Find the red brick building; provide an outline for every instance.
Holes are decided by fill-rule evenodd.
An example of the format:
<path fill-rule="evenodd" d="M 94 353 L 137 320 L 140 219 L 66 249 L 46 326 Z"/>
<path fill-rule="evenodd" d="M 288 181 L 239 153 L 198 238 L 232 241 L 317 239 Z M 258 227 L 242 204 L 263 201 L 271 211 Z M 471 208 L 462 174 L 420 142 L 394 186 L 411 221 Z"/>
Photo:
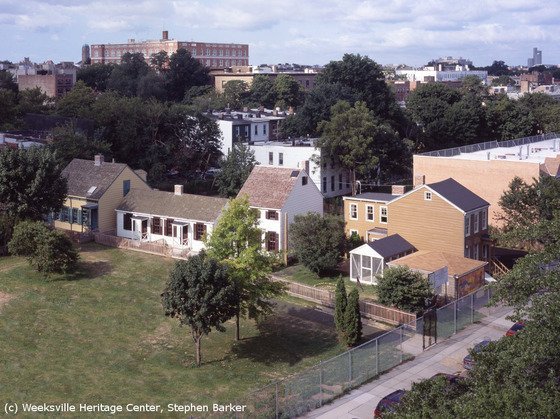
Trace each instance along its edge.
<path fill-rule="evenodd" d="M 147 61 L 152 55 L 164 50 L 169 55 L 175 53 L 178 49 L 183 48 L 190 52 L 192 56 L 204 65 L 211 68 L 221 68 L 235 66 L 245 66 L 249 65 L 249 46 L 245 44 L 222 43 L 192 42 L 180 41 L 168 38 L 168 31 L 163 31 L 161 39 L 157 40 L 136 41 L 130 38 L 127 43 L 119 44 L 93 44 L 90 49 L 91 53 L 91 63 L 120 63 L 122 55 L 126 53 L 142 53 Z"/>

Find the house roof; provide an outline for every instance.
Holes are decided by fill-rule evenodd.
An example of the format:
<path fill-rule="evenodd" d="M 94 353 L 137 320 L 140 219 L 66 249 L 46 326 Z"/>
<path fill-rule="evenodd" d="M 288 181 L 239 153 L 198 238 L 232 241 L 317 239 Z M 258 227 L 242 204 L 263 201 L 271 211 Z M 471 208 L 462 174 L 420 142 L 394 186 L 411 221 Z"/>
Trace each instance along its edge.
<path fill-rule="evenodd" d="M 468 189 L 452 178 L 447 179 L 439 182 L 426 185 L 460 209 L 465 212 L 471 211 L 482 207 L 489 206 L 488 202 Z"/>
<path fill-rule="evenodd" d="M 363 200 L 381 202 L 389 202 L 395 199 L 401 195 L 393 195 L 389 193 L 366 192 L 366 193 L 358 194 L 354 196 L 348 197 L 343 197 L 344 200 L 348 199 L 349 200 Z"/>
<path fill-rule="evenodd" d="M 101 198 L 106 191 L 123 170 L 128 166 L 123 163 L 118 163 L 104 162 L 100 165 L 96 166 L 93 160 L 73 159 L 63 170 L 61 174 L 67 179 L 68 186 L 68 190 L 67 194 L 71 196 L 82 197 L 95 200 Z"/>
<path fill-rule="evenodd" d="M 444 252 L 430 251 L 419 251 L 390 262 L 389 265 L 393 265 L 408 266 L 409 268 L 426 272 L 433 272 L 443 267 L 448 266 L 448 276 L 462 276 L 486 265 L 488 262 L 471 259 L 456 255 Z"/>
<path fill-rule="evenodd" d="M 541 171 L 551 176 L 557 177 L 559 175 L 560 169 L 560 155 L 559 155 L 555 157 L 546 157 L 543 163 L 541 163 L 540 167 Z"/>
<path fill-rule="evenodd" d="M 238 194 L 238 196 L 248 195 L 249 203 L 252 207 L 276 209 L 282 209 L 284 205 L 291 193 L 298 179 L 301 170 L 296 170 L 289 168 L 284 168 L 269 166 L 259 166 L 254 167 L 251 173 Z"/>
<path fill-rule="evenodd" d="M 411 251 L 415 251 L 415 247 L 398 234 L 394 234 L 387 237 L 367 243 L 367 245 L 375 251 L 381 256 L 386 259 L 404 252 Z"/>
<path fill-rule="evenodd" d="M 218 218 L 228 201 L 226 198 L 212 197 L 200 195 L 188 194 L 177 195 L 171 192 L 159 191 L 154 190 L 148 191 L 136 189 L 132 189 L 121 201 L 116 210 L 161 216 L 173 218 L 178 218 L 190 220 L 213 222 Z"/>

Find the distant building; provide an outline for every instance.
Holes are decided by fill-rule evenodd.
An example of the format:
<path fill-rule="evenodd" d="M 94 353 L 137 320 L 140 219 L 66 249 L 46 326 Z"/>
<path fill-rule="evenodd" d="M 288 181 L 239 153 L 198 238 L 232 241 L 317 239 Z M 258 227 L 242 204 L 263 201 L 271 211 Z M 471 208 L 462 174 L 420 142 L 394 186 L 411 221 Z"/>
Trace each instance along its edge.
<path fill-rule="evenodd" d="M 488 75 L 487 71 L 475 70 L 471 70 L 469 65 L 456 65 L 455 68 L 451 69 L 443 64 L 438 64 L 433 66 L 426 66 L 420 69 L 412 68 L 402 68 L 396 70 L 396 75 L 403 77 L 412 82 L 416 81 L 423 82 L 456 82 L 461 80 L 468 76 L 475 76 L 481 79 L 484 84 L 486 84 Z"/>
<path fill-rule="evenodd" d="M 90 49 L 89 45 L 86 44 L 82 46 L 82 55 L 81 64 L 87 64 L 89 63 L 91 58 L 90 55 Z"/>
<path fill-rule="evenodd" d="M 533 48 L 533 53 L 532 58 L 529 58 L 527 62 L 528 67 L 539 66 L 537 65 L 542 65 L 542 51 L 540 50 L 536 47 Z"/>
<path fill-rule="evenodd" d="M 269 77 L 274 81 L 279 75 L 284 74 L 291 76 L 297 81 L 304 90 L 310 90 L 315 87 L 316 79 L 318 73 L 315 71 L 307 69 L 303 71 L 287 71 L 279 72 L 274 68 L 266 70 L 261 67 L 248 67 L 244 68 L 234 68 L 230 70 L 211 73 L 214 78 L 214 86 L 217 92 L 222 93 L 226 83 L 235 80 L 240 80 L 246 82 L 250 87 L 256 75 L 263 75 Z"/>
<path fill-rule="evenodd" d="M 125 53 L 142 53 L 147 62 L 152 55 L 163 51 L 170 55 L 176 52 L 181 48 L 186 49 L 196 59 L 202 64 L 210 68 L 223 68 L 233 66 L 244 66 L 249 65 L 249 46 L 245 44 L 223 43 L 191 42 L 181 41 L 173 39 L 169 39 L 168 31 L 163 31 L 161 40 L 155 40 L 136 41 L 135 39 L 129 39 L 127 43 L 115 44 L 91 44 L 91 63 L 111 63 L 120 64 L 122 57 Z"/>
<path fill-rule="evenodd" d="M 22 62 L 18 63 L 15 67 L 8 70 L 15 76 L 19 90 L 33 89 L 39 87 L 43 93 L 50 97 L 60 97 L 72 89 L 76 82 L 77 74 L 77 67 L 71 62 L 62 62 L 56 65 L 51 61 L 47 61 L 41 64 L 31 63 L 27 57 Z"/>

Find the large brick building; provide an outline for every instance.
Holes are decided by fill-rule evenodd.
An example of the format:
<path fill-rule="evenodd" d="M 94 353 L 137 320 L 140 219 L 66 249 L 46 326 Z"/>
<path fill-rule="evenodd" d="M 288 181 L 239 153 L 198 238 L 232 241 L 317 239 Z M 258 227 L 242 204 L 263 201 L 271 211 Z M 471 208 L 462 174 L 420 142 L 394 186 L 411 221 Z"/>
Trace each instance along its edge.
<path fill-rule="evenodd" d="M 180 41 L 173 39 L 169 39 L 168 31 L 162 31 L 162 39 L 156 40 L 136 41 L 130 38 L 127 43 L 117 44 L 92 44 L 90 48 L 91 58 L 91 63 L 120 63 L 122 56 L 126 53 L 142 53 L 147 61 L 152 55 L 164 50 L 169 55 L 175 53 L 178 49 L 183 48 L 190 52 L 192 56 L 204 65 L 211 68 L 221 68 L 235 66 L 245 66 L 249 65 L 249 46 L 245 44 L 221 43 L 195 42 Z"/>

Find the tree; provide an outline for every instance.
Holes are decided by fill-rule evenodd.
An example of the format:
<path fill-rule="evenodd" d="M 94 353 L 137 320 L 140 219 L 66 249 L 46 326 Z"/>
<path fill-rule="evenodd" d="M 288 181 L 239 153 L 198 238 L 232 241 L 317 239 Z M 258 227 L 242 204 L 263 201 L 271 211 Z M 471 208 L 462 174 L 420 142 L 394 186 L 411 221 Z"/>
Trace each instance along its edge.
<path fill-rule="evenodd" d="M 68 237 L 60 232 L 49 229 L 42 221 L 24 221 L 15 226 L 12 237 L 8 245 L 10 253 L 20 256 L 25 256 L 29 262 L 38 272 L 42 273 L 47 277 L 54 273 L 61 274 L 73 273 L 76 270 L 79 256 L 72 243 Z"/>
<path fill-rule="evenodd" d="M 169 63 L 169 57 L 166 51 L 163 50 L 158 52 L 151 55 L 150 58 L 150 63 L 152 67 L 156 70 L 159 75 L 167 71 Z"/>
<path fill-rule="evenodd" d="M 296 215 L 293 222 L 290 226 L 289 234 L 293 251 L 298 259 L 305 267 L 319 275 L 321 275 L 336 268 L 341 260 L 344 253 L 345 245 L 344 220 L 339 216 L 327 214 L 323 215 L 316 213 L 308 213 L 304 215 Z"/>
<path fill-rule="evenodd" d="M 362 325 L 359 301 L 359 293 L 356 287 L 348 294 L 348 300 L 344 316 L 344 332 L 345 342 L 348 347 L 355 346 L 362 339 Z"/>
<path fill-rule="evenodd" d="M 196 365 L 201 366 L 201 340 L 204 335 L 208 335 L 213 328 L 219 331 L 225 331 L 223 324 L 235 314 L 238 296 L 234 284 L 229 280 L 227 268 L 202 252 L 184 261 L 178 261 L 172 270 L 166 287 L 161 296 L 165 315 L 170 317 L 179 319 L 180 325 L 188 325 L 191 329 L 192 337 L 196 347 Z"/>
<path fill-rule="evenodd" d="M 242 143 L 235 143 L 232 150 L 222 162 L 220 166 L 221 170 L 216 178 L 216 185 L 221 196 L 226 197 L 232 197 L 236 196 L 250 174 L 252 170 L 257 163 L 254 156 L 254 151 L 251 150 L 250 147 Z"/>
<path fill-rule="evenodd" d="M 275 104 L 277 100 L 276 93 L 274 90 L 274 84 L 269 76 L 261 74 L 257 74 L 253 79 L 251 86 L 249 91 L 251 100 L 256 103 L 267 108 L 272 108 Z"/>
<path fill-rule="evenodd" d="M 92 116 L 92 108 L 96 100 L 93 90 L 82 81 L 78 81 L 71 90 L 56 102 L 55 111 L 58 115 L 69 117 L 88 118 Z"/>
<path fill-rule="evenodd" d="M 61 177 L 62 167 L 55 154 L 46 148 L 33 147 L 29 149 L 22 149 L 14 150 L 6 148 L 0 151 L 0 200 L 4 207 L 4 211 L 11 217 L 18 220 L 29 219 L 39 220 L 49 213 L 60 209 L 66 196 L 67 188 L 66 180 Z"/>
<path fill-rule="evenodd" d="M 247 99 L 249 95 L 249 88 L 246 82 L 241 80 L 233 80 L 229 81 L 225 84 L 223 93 L 225 101 L 229 104 L 229 107 L 233 109 L 237 109 L 241 108 Z"/>
<path fill-rule="evenodd" d="M 145 99 L 149 99 L 151 98 L 163 101 L 167 98 L 167 93 L 165 88 L 165 84 L 161 76 L 152 71 L 150 71 L 143 76 L 138 79 L 136 93 L 140 98 Z"/>
<path fill-rule="evenodd" d="M 169 60 L 169 69 L 165 73 L 165 79 L 167 87 L 167 91 L 169 99 L 179 102 L 183 100 L 187 91 L 194 86 L 201 86 L 210 84 L 210 78 L 208 72 L 208 68 L 202 65 L 198 60 L 194 59 L 186 49 L 180 48 L 178 51 L 172 54 Z"/>
<path fill-rule="evenodd" d="M 513 101 L 502 95 L 496 99 L 486 101 L 487 108 L 486 115 L 487 123 L 491 137 L 495 139 L 504 140 L 519 138 L 536 134 L 536 121 L 531 113 L 527 113 L 520 103 Z"/>
<path fill-rule="evenodd" d="M 131 97 L 137 95 L 138 91 L 139 81 L 150 72 L 150 68 L 146 62 L 142 53 L 127 53 L 122 56 L 120 64 L 115 66 L 107 82 L 107 89 L 114 90 L 125 96 Z"/>
<path fill-rule="evenodd" d="M 339 336 L 339 337 L 343 337 L 345 332 L 345 314 L 348 302 L 345 284 L 342 277 L 340 275 L 336 285 L 335 294 L 335 306 L 334 317 L 335 327 Z"/>
<path fill-rule="evenodd" d="M 210 256 L 227 264 L 239 298 L 235 313 L 236 321 L 236 340 L 240 339 L 239 325 L 241 316 L 247 316 L 253 320 L 272 313 L 273 304 L 271 299 L 283 292 L 284 287 L 281 283 L 272 281 L 269 276 L 273 259 L 262 250 L 262 231 L 259 227 L 259 213 L 249 205 L 247 196 L 231 200 L 219 219 L 206 243 Z"/>
<path fill-rule="evenodd" d="M 300 84 L 295 79 L 295 78 L 287 74 L 279 74 L 274 81 L 274 91 L 276 98 L 276 106 L 283 108 L 293 107 L 294 108 L 298 107 L 302 102 L 303 95 Z"/>
<path fill-rule="evenodd" d="M 380 304 L 390 306 L 394 306 L 402 310 L 417 313 L 422 312 L 432 298 L 433 294 L 430 284 L 419 272 L 416 272 L 405 266 L 397 266 L 385 270 L 382 277 L 378 278 L 377 291 Z"/>
<path fill-rule="evenodd" d="M 493 79 L 491 84 L 493 85 L 491 86 L 511 86 L 515 85 L 515 81 L 508 75 L 502 75 L 498 77 Z"/>
<path fill-rule="evenodd" d="M 383 123 L 374 117 L 363 102 L 357 102 L 353 108 L 348 102 L 340 101 L 331 110 L 331 119 L 320 123 L 319 128 L 321 136 L 315 145 L 322 150 L 321 157 L 324 160 L 320 163 L 331 161 L 339 162 L 341 167 L 349 171 L 351 175 L 352 195 L 356 195 L 356 174 L 370 179 L 379 169 L 380 157 L 386 157 L 382 163 L 390 168 L 395 163 L 406 161 L 406 148 L 399 139 L 397 133 L 388 125 Z"/>
<path fill-rule="evenodd" d="M 50 110 L 54 102 L 38 87 L 31 89 L 26 89 L 18 93 L 18 104 L 15 112 L 21 117 L 28 113 L 45 113 Z"/>
<path fill-rule="evenodd" d="M 102 154 L 106 157 L 111 155 L 110 145 L 106 142 L 102 141 L 97 138 L 90 138 L 80 131 L 72 124 L 61 127 L 54 128 L 52 135 L 53 139 L 48 146 L 56 155 L 60 162 L 62 167 L 65 167 L 72 159 L 77 158 L 91 160 L 97 154 Z"/>
<path fill-rule="evenodd" d="M 16 94 L 12 91 L 4 88 L 0 88 L 0 129 L 13 129 L 13 125 L 15 117 L 16 112 L 16 102 L 17 104 Z"/>
<path fill-rule="evenodd" d="M 108 81 L 115 66 L 114 64 L 107 64 L 97 63 L 87 66 L 83 66 L 78 69 L 77 76 L 77 81 L 83 81 L 85 85 L 98 92 L 106 91 Z"/>
<path fill-rule="evenodd" d="M 8 71 L 6 70 L 0 70 L 0 89 L 5 89 L 10 91 L 14 93 L 15 95 L 18 91 L 18 86 L 13 75 Z"/>
<path fill-rule="evenodd" d="M 495 60 L 490 66 L 484 68 L 488 71 L 488 74 L 494 76 L 510 75 L 513 73 L 505 63 L 504 61 L 499 61 Z"/>

